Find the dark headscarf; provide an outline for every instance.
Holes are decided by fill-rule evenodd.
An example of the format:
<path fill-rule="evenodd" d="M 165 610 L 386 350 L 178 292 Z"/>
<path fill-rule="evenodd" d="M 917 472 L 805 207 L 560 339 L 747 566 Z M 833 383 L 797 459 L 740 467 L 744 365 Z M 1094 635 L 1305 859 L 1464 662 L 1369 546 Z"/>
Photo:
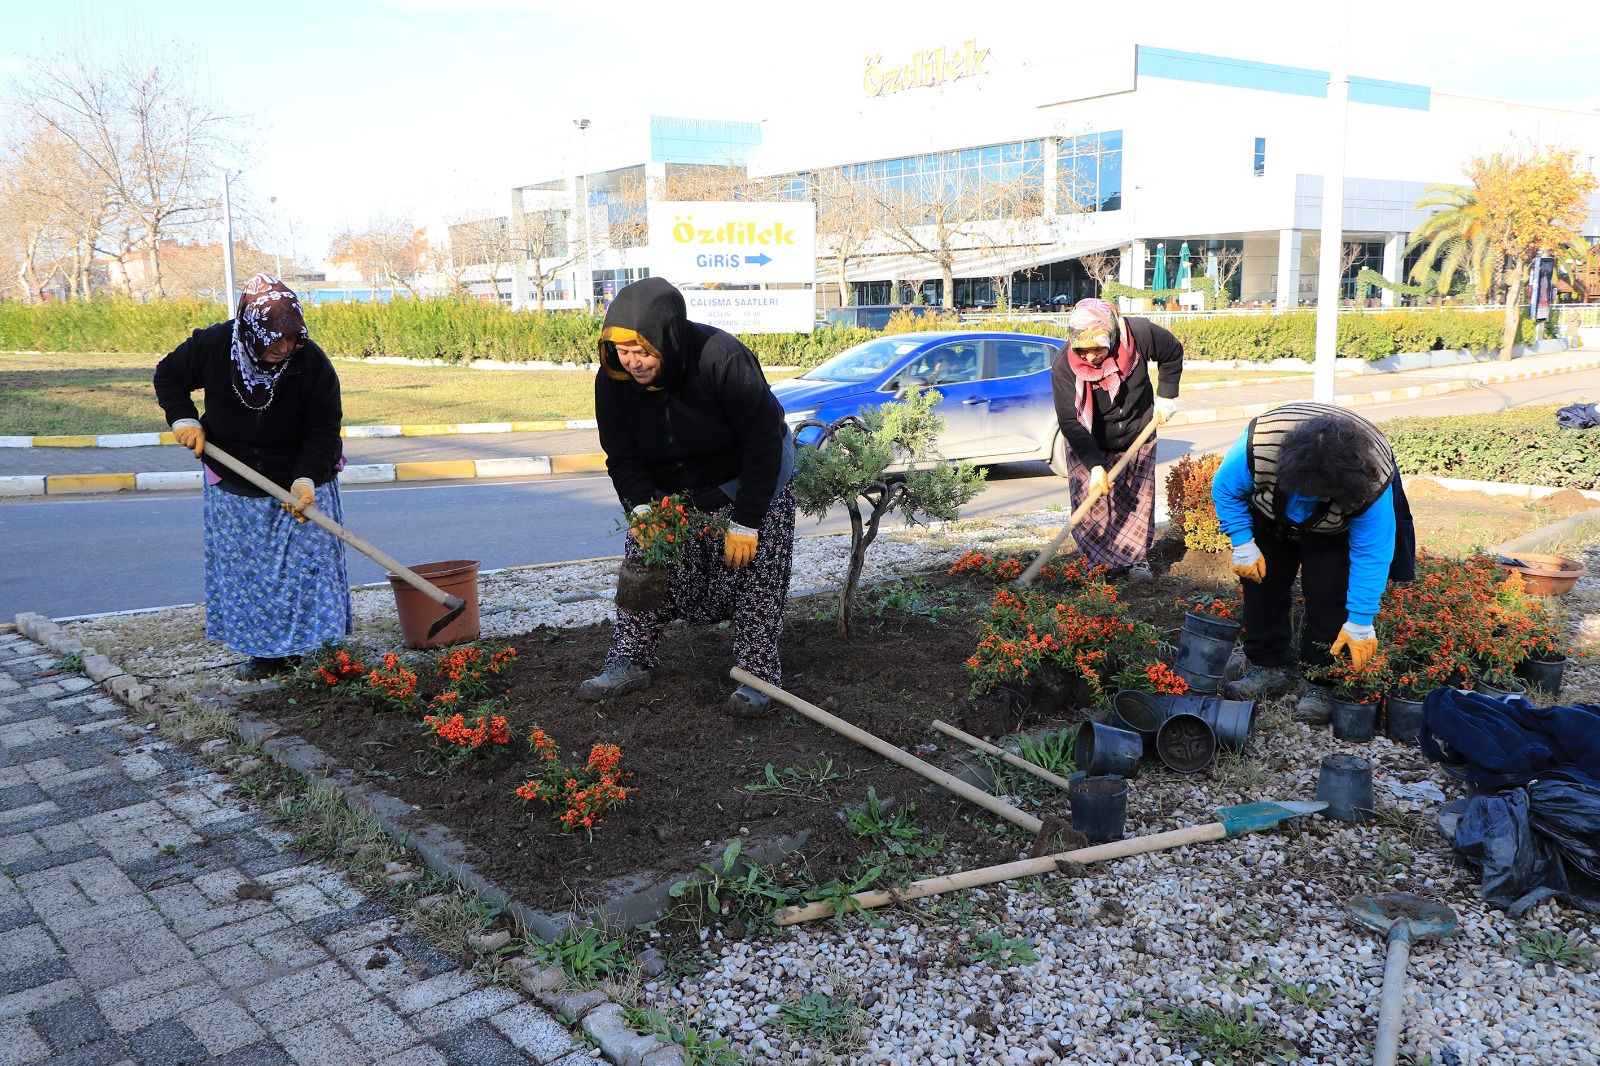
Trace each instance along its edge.
<path fill-rule="evenodd" d="M 637 343 L 663 362 L 660 382 L 653 390 L 668 387 L 683 371 L 682 359 L 688 335 L 688 322 L 685 302 L 681 292 L 664 279 L 653 277 L 626 286 L 617 293 L 607 310 L 599 343 L 599 357 L 605 373 L 614 380 L 632 382 L 632 377 L 621 366 L 614 347 L 618 343 Z"/>
<path fill-rule="evenodd" d="M 289 359 L 272 366 L 261 359 L 262 351 L 285 336 L 295 339 L 297 348 L 310 341 L 300 303 L 295 293 L 280 279 L 263 273 L 251 277 L 240 294 L 232 331 L 231 350 L 236 386 L 247 401 L 269 400 L 279 377 L 289 366 Z"/>

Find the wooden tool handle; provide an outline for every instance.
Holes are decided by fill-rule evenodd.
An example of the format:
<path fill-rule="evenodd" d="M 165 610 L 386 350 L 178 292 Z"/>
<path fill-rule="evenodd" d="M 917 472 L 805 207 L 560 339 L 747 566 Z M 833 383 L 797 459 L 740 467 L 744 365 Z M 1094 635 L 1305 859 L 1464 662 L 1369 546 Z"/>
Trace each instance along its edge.
<path fill-rule="evenodd" d="M 453 609 L 461 605 L 461 599 L 445 592 L 401 564 L 383 552 L 338 524 L 311 504 L 303 509 L 304 517 L 395 574 L 436 602 Z M 204 453 L 282 503 L 297 505 L 299 499 L 249 466 L 208 441 L 204 445 Z"/>
<path fill-rule="evenodd" d="M 1037 834 L 1042 826 L 1042 821 L 888 743 L 877 737 L 735 666 L 729 673 L 732 678 L 784 704 L 792 709 L 964 798 L 985 808 L 1029 832 Z"/>
<path fill-rule="evenodd" d="M 1380 1017 L 1376 1028 L 1373 1057 L 1374 1066 L 1396 1066 L 1399 1050 L 1399 1038 L 1403 1009 L 1403 994 L 1407 979 L 1407 968 L 1411 945 L 1408 928 L 1403 919 L 1396 923 L 1388 938 L 1383 988 L 1380 997 Z"/>
<path fill-rule="evenodd" d="M 1011 765 L 1023 770 L 1064 790 L 1070 790 L 1070 782 L 1020 757 L 984 741 L 940 720 L 935 720 L 932 724 L 933 728 L 976 749 L 1001 759 Z"/>
<path fill-rule="evenodd" d="M 1070 515 L 1068 521 L 1017 580 L 1019 584 L 1030 585 L 1042 569 L 1059 549 L 1077 523 L 1087 514 L 1089 509 L 1104 493 L 1098 489 L 1091 489 L 1085 499 Z M 1155 432 L 1160 420 L 1153 413 L 1151 420 L 1134 441 L 1124 452 L 1122 457 L 1107 475 L 1108 486 L 1114 483 L 1143 446 Z"/>
<path fill-rule="evenodd" d="M 872 909 L 896 902 L 920 898 L 957 890 L 1056 871 L 1058 862 L 1092 863 L 1225 838 L 1227 834 L 1223 823 L 1218 822 L 1092 846 L 1087 848 L 916 881 L 904 889 L 858 893 L 851 897 L 855 908 Z M 781 909 L 773 915 L 777 925 L 788 925 L 833 915 L 836 907 L 829 903 L 816 903 L 805 906 Z"/>

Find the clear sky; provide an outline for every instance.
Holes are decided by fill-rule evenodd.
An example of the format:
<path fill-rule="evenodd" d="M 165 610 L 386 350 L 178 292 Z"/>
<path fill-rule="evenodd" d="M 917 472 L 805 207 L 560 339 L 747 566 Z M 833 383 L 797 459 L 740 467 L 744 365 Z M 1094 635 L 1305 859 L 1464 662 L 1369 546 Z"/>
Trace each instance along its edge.
<path fill-rule="evenodd" d="M 25 77 L 25 61 L 85 26 L 109 49 L 129 41 L 193 55 L 206 82 L 228 111 L 246 119 L 244 194 L 264 209 L 271 195 L 293 220 L 302 260 L 316 257 L 336 227 L 382 212 L 426 216 L 504 202 L 504 189 L 576 170 L 576 117 L 593 119 L 587 160 L 595 167 L 625 162 L 605 158 L 605 130 L 649 113 L 785 122 L 803 116 L 825 140 L 828 118 L 854 117 L 867 56 L 904 57 L 920 48 L 978 37 L 1000 64 L 1020 55 L 1092 66 L 1114 48 L 1135 43 L 1423 84 L 1441 90 L 1579 108 L 1600 109 L 1600 22 L 1569 6 L 1472 0 L 1355 5 L 1346 0 L 1144 0 L 1136 4 L 1072 3 L 783 3 L 719 0 L 309 0 L 240 4 L 201 0 L 80 0 L 79 4 L 0 0 L 0 84 Z"/>

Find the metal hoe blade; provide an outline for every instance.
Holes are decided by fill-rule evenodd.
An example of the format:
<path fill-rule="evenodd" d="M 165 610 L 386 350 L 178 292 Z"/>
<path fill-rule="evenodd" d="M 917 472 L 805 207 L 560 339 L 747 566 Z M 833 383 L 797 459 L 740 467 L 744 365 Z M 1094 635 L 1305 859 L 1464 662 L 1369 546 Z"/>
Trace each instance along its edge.
<path fill-rule="evenodd" d="M 1399 893 L 1380 896 L 1359 896 L 1351 900 L 1346 909 L 1347 915 L 1353 922 L 1387 935 L 1398 925 L 1404 925 L 1411 940 L 1437 939 L 1453 934 L 1457 928 L 1457 917 L 1450 907 L 1413 894 Z"/>
<path fill-rule="evenodd" d="M 444 603 L 450 609 L 445 614 L 432 623 L 426 635 L 429 640 L 462 614 L 467 604 L 463 598 L 451 596 Z"/>

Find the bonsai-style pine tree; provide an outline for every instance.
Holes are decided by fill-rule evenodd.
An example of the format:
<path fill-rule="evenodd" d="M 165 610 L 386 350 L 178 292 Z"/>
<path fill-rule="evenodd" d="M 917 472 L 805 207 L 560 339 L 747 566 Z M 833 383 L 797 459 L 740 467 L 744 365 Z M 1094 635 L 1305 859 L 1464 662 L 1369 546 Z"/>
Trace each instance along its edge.
<path fill-rule="evenodd" d="M 803 447 L 797 457 L 795 481 L 798 507 L 806 515 L 822 518 L 833 505 L 843 504 L 851 519 L 851 552 L 847 578 L 839 594 L 838 629 L 848 639 L 854 601 L 864 566 L 866 548 L 876 539 L 883 516 L 899 510 L 908 525 L 930 518 L 950 521 L 982 488 L 985 474 L 966 462 L 952 464 L 941 457 L 935 444 L 945 420 L 933 411 L 943 397 L 936 391 L 924 391 L 894 403 L 864 408 L 860 416 L 847 416 L 830 424 L 811 419 L 795 426 L 796 436 L 806 427 L 820 427 L 823 434 L 816 447 Z"/>

